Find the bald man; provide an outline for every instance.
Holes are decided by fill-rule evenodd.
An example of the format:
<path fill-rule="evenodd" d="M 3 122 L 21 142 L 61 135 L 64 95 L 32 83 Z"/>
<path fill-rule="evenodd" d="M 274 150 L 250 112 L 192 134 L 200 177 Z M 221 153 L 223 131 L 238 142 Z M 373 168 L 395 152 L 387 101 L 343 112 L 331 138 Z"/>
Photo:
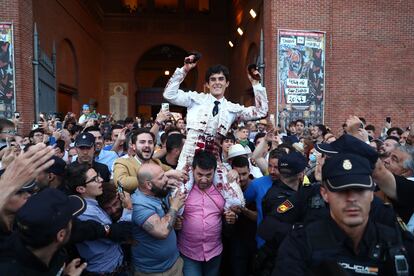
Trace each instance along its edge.
<path fill-rule="evenodd" d="M 134 276 L 149 275 L 164 275 L 168 276 L 182 275 L 183 262 L 179 255 L 175 232 L 173 228 L 177 215 L 177 211 L 183 206 L 185 199 L 184 194 L 178 193 L 168 201 L 167 198 L 169 191 L 167 184 L 168 179 L 163 170 L 158 164 L 142 164 L 138 172 L 138 188 L 132 196 L 133 208 L 132 220 L 134 224 L 134 239 L 138 241 L 137 245 L 132 247 L 132 257 L 135 270 Z"/>

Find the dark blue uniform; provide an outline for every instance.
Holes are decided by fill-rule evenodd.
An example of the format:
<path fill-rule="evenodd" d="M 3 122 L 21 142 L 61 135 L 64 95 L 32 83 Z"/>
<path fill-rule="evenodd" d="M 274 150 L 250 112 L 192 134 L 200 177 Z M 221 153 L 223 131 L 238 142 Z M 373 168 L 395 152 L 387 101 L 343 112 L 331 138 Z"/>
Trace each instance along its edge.
<path fill-rule="evenodd" d="M 304 227 L 294 229 L 286 238 L 282 243 L 279 249 L 275 268 L 272 275 L 306 275 L 313 272 L 312 276 L 327 273 L 326 268 L 334 269 L 338 275 L 413 275 L 413 270 L 407 265 L 412 265 L 414 261 L 412 253 L 413 245 L 412 235 L 402 241 L 402 236 L 398 229 L 374 222 L 369 220 L 359 246 L 357 254 L 354 252 L 352 241 L 330 217 L 313 222 Z M 398 263 L 398 271 L 401 273 L 397 273 L 395 263 Z"/>

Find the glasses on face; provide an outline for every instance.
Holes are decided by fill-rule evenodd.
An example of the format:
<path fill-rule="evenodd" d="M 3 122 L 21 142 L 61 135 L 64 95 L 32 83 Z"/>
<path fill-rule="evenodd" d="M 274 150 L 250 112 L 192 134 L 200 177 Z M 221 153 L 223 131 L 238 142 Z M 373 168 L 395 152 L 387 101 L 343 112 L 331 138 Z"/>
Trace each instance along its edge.
<path fill-rule="evenodd" d="M 85 182 L 85 185 L 92 182 L 101 182 L 101 178 L 102 179 L 99 173 L 98 174 L 89 180 Z"/>
<path fill-rule="evenodd" d="M 6 131 L 2 131 L 1 134 L 6 134 L 15 135 L 16 133 L 16 131 L 14 130 L 4 130 Z"/>
<path fill-rule="evenodd" d="M 221 77 L 216 77 L 218 78 L 214 77 L 210 77 L 209 80 L 211 82 L 221 81 L 219 82 L 225 81 L 225 77 L 223 76 Z"/>

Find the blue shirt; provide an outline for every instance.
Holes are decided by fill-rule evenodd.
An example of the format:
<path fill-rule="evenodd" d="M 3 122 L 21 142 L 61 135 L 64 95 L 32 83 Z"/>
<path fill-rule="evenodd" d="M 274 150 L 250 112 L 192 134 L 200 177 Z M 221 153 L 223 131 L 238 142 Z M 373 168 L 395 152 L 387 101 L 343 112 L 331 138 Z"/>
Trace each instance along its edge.
<path fill-rule="evenodd" d="M 123 253 L 120 245 L 108 239 L 100 239 L 93 241 L 87 241 L 76 244 L 76 246 L 81 257 L 85 259 L 88 264 L 87 269 L 88 271 L 96 273 L 106 273 L 113 272 L 118 266 L 122 264 L 123 258 Z M 85 212 L 78 218 L 83 221 L 88 220 L 94 220 L 104 225 L 112 223 L 110 217 L 99 207 L 97 202 L 95 199 L 85 198 L 87 205 Z"/>
<path fill-rule="evenodd" d="M 143 194 L 138 188 L 132 196 L 133 210 L 132 217 L 133 225 L 133 233 L 134 239 L 138 241 L 138 244 L 132 246 L 132 260 L 136 270 L 145 273 L 159 273 L 164 272 L 171 268 L 177 260 L 179 256 L 175 231 L 172 229 L 166 239 L 158 239 L 152 236 L 141 227 L 147 219 L 156 213 L 162 218 L 165 214 L 161 204 L 161 199 Z"/>
<path fill-rule="evenodd" d="M 113 166 L 115 161 L 118 157 L 117 153 L 116 153 L 113 151 L 101 150 L 98 156 L 95 157 L 95 161 L 106 165 L 112 174 L 113 171 Z"/>
<path fill-rule="evenodd" d="M 272 180 L 270 176 L 263 176 L 252 181 L 245 191 L 244 190 L 244 195 L 246 202 L 255 202 L 257 211 L 257 226 L 263 221 L 262 200 L 272 185 Z M 258 248 L 259 248 L 266 242 L 256 234 L 256 240 Z"/>

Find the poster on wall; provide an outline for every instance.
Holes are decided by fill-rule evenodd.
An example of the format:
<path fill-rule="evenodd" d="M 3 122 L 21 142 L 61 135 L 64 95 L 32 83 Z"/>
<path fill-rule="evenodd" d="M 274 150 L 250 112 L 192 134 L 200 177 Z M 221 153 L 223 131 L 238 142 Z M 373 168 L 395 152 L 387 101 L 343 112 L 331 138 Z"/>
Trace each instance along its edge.
<path fill-rule="evenodd" d="M 14 61 L 13 28 L 11 23 L 0 23 L 0 117 L 12 118 L 15 110 L 15 80 L 14 65 Z"/>
<path fill-rule="evenodd" d="M 124 120 L 128 115 L 128 83 L 116 82 L 112 82 L 110 83 L 109 84 L 109 102 L 110 112 L 115 120 Z"/>
<path fill-rule="evenodd" d="M 325 32 L 311 31 L 303 31 L 278 29 L 278 82 L 277 105 L 277 114 L 279 119 L 282 112 L 287 123 L 299 119 L 303 119 L 306 123 L 306 125 L 311 124 L 323 123 L 324 119 L 325 63 Z"/>

